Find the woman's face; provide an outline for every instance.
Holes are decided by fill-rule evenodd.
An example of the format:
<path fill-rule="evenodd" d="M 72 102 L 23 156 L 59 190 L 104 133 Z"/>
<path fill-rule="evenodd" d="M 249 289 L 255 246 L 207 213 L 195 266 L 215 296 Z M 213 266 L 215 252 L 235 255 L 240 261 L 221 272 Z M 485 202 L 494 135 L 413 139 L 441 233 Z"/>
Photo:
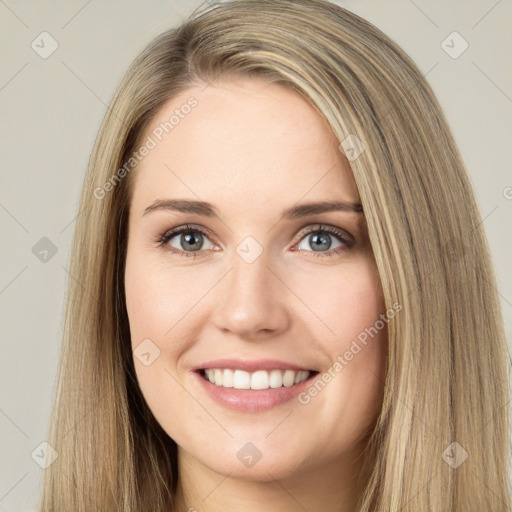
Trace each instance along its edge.
<path fill-rule="evenodd" d="M 144 398 L 160 425 L 179 446 L 180 457 L 210 471 L 253 480 L 268 480 L 333 467 L 356 458 L 364 431 L 373 424 L 381 404 L 386 352 L 386 315 L 380 285 L 362 214 L 349 208 L 328 209 L 311 204 L 354 204 L 360 198 L 348 163 L 327 123 L 298 93 L 254 78 L 226 78 L 211 85 L 191 88 L 173 98 L 159 111 L 142 139 L 149 149 L 130 179 L 134 178 L 125 276 L 126 298 L 136 373 Z"/>

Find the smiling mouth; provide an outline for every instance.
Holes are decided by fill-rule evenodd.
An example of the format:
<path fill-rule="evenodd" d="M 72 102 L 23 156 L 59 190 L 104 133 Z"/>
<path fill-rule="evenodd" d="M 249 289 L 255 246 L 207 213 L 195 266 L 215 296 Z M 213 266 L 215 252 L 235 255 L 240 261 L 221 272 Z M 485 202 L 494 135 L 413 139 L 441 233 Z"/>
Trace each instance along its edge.
<path fill-rule="evenodd" d="M 291 387 L 307 380 L 319 373 L 318 371 L 300 370 L 296 371 L 292 370 L 282 370 L 276 369 L 268 371 L 266 370 L 258 370 L 254 372 L 250 372 L 236 369 L 215 368 L 199 369 L 199 374 L 206 380 L 219 387 L 243 390 L 260 390 L 275 389 L 283 387 Z"/>

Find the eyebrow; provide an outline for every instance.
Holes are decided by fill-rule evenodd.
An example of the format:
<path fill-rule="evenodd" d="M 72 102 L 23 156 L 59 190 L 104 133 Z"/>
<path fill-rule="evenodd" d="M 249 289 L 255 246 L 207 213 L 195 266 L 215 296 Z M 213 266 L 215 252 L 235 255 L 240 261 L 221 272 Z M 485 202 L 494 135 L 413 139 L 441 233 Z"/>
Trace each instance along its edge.
<path fill-rule="evenodd" d="M 315 214 L 338 211 L 349 212 L 363 213 L 363 209 L 361 203 L 357 202 L 338 201 L 330 201 L 306 203 L 288 208 L 282 212 L 281 219 L 291 220 Z M 155 211 L 161 210 L 166 211 L 176 211 L 186 213 L 192 213 L 208 217 L 220 218 L 217 209 L 210 203 L 202 201 L 179 199 L 160 199 L 155 201 L 144 209 L 143 216 Z"/>

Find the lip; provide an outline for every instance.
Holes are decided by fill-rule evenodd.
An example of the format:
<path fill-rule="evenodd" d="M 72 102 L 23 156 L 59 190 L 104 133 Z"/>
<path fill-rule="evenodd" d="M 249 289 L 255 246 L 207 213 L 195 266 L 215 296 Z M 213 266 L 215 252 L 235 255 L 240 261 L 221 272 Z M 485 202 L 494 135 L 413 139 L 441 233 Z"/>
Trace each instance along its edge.
<path fill-rule="evenodd" d="M 278 360 L 273 359 L 251 360 L 232 359 L 222 359 L 206 362 L 192 369 L 198 371 L 204 369 L 216 368 L 221 369 L 238 369 L 250 372 L 254 372 L 260 370 L 272 370 L 276 369 L 285 370 L 295 370 L 293 371 L 307 370 L 312 372 L 316 371 L 305 366 L 301 366 Z"/>
<path fill-rule="evenodd" d="M 279 388 L 269 388 L 265 390 L 253 390 L 226 388 L 216 385 L 205 379 L 200 369 L 192 372 L 193 376 L 198 382 L 199 385 L 213 401 L 229 409 L 241 412 L 259 412 L 268 410 L 290 401 L 310 386 L 311 380 L 319 374 L 313 370 L 306 381 L 287 387 L 283 386 Z M 271 369 L 295 369 L 289 366 L 285 368 L 281 366 Z M 225 368 L 221 366 L 207 366 L 215 368 Z M 232 368 L 232 366 L 226 366 L 226 368 Z M 261 365 L 257 369 L 262 369 Z M 217 360 L 215 364 L 220 363 Z"/>

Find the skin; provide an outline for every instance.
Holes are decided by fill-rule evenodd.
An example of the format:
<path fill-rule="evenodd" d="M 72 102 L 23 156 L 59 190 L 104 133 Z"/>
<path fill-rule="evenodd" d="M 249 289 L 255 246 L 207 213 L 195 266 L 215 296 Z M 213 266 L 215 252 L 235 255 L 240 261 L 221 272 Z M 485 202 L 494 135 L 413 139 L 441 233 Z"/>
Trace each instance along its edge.
<path fill-rule="evenodd" d="M 129 179 L 134 179 L 131 205 L 125 279 L 127 305 L 133 350 L 148 337 L 161 353 L 148 367 L 134 357 L 137 377 L 144 397 L 157 420 L 179 446 L 179 510 L 218 511 L 353 511 L 365 480 L 357 482 L 365 433 L 372 426 L 381 407 L 387 344 L 386 328 L 381 329 L 325 387 L 305 405 L 295 399 L 263 412 L 244 412 L 227 409 L 206 395 L 192 369 L 205 361 L 229 357 L 247 359 L 278 359 L 325 372 L 363 330 L 374 325 L 385 310 L 381 289 L 362 213 L 347 211 L 328 212 L 290 220 L 279 220 L 282 210 L 299 203 L 333 200 L 360 201 L 348 160 L 338 149 L 339 143 L 323 117 L 295 91 L 254 78 L 226 77 L 212 84 L 190 88 L 169 101 L 150 123 L 143 140 L 193 95 L 199 104 L 144 158 Z M 157 242 L 167 230 L 187 224 L 210 230 L 196 259 L 171 253 L 167 246 L 182 250 L 183 235 L 177 235 L 164 247 Z M 217 208 L 221 219 L 190 213 L 159 210 L 143 215 L 145 208 L 158 199 L 206 200 Z M 314 251 L 306 229 L 316 230 L 320 224 L 346 231 L 355 239 L 351 248 L 329 233 L 331 257 L 324 256 L 326 250 Z M 264 251 L 250 264 L 235 251 L 246 236 L 252 236 Z M 241 463 L 236 453 L 251 441 L 263 456 L 252 468 Z"/>

